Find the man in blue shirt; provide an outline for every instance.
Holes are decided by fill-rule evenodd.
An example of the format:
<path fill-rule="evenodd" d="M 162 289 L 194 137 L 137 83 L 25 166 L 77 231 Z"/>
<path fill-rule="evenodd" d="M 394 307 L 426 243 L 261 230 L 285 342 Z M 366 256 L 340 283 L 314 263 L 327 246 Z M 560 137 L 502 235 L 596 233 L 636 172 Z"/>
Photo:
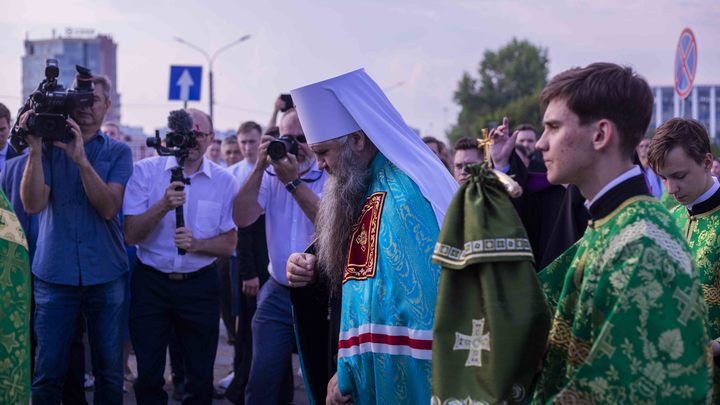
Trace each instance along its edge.
<path fill-rule="evenodd" d="M 122 314 L 128 265 L 118 213 L 121 209 L 125 185 L 132 173 L 132 155 L 128 146 L 116 141 L 99 131 L 105 115 L 111 104 L 109 79 L 94 76 L 94 101 L 92 107 L 76 108 L 67 123 L 71 129 L 68 142 L 45 143 L 32 133 L 28 134 L 29 155 L 21 183 L 20 195 L 26 212 L 38 215 L 39 233 L 32 269 L 34 275 L 35 327 L 38 342 L 35 371 L 32 386 L 32 403 L 37 404 L 56 404 L 60 402 L 63 381 L 68 364 L 68 348 L 73 335 L 76 319 L 81 310 L 87 320 L 89 337 L 94 356 L 95 386 L 95 404 L 122 404 L 122 360 L 121 329 L 118 320 Z M 20 126 L 26 130 L 29 112 L 20 116 Z"/>

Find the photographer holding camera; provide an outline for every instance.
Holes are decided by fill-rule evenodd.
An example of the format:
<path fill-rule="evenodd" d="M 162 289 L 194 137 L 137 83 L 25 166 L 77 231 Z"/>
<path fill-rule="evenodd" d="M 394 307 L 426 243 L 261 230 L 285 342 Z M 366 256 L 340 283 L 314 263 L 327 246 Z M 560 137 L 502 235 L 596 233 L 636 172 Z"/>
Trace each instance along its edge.
<path fill-rule="evenodd" d="M 138 366 L 138 375 L 134 388 L 138 404 L 167 404 L 167 394 L 163 389 L 166 354 L 171 332 L 175 331 L 186 377 L 184 403 L 211 404 L 213 391 L 213 368 L 219 335 L 219 278 L 215 263 L 216 257 L 230 257 L 235 247 L 237 235 L 232 216 L 232 201 L 238 190 L 238 186 L 232 175 L 210 161 L 203 153 L 214 140 L 212 123 L 208 115 L 196 109 L 171 111 L 168 126 L 174 131 L 166 136 L 166 147 L 159 146 L 159 140 L 151 142 L 161 155 L 139 161 L 129 182 L 124 203 L 126 242 L 139 247 L 131 284 L 130 332 Z M 171 181 L 173 173 L 183 167 L 188 181 Z M 178 226 L 177 208 L 181 209 L 184 226 Z"/>
<path fill-rule="evenodd" d="M 128 266 L 118 214 L 122 205 L 124 188 L 132 172 L 132 155 L 129 147 L 110 138 L 99 130 L 110 104 L 110 80 L 101 76 L 79 76 L 78 81 L 85 80 L 84 86 L 89 89 L 93 86 L 91 106 L 73 101 L 71 95 L 63 98 L 61 92 L 55 95 L 64 109 L 54 117 L 66 117 L 62 126 L 38 126 L 37 105 L 19 116 L 17 128 L 30 151 L 21 182 L 20 195 L 26 212 L 39 215 L 38 243 L 33 261 L 35 309 L 35 329 L 37 337 L 37 353 L 32 388 L 32 403 L 37 404 L 57 404 L 61 401 L 63 383 L 68 365 L 68 351 L 80 311 L 85 316 L 94 356 L 95 382 L 95 403 L 122 404 L 122 353 L 120 319 L 125 297 L 125 276 Z M 50 142 L 46 136 L 53 133 L 65 135 L 67 142 L 57 140 Z"/>
<path fill-rule="evenodd" d="M 320 195 L 327 176 L 317 168 L 314 155 L 308 146 L 296 110 L 289 110 L 282 118 L 280 124 L 280 139 L 265 134 L 261 139 L 257 162 L 234 202 L 233 216 L 238 227 L 247 227 L 257 220 L 264 210 L 267 243 L 270 260 L 270 279 L 261 287 L 257 300 L 257 308 L 252 323 L 252 338 L 253 344 L 252 363 L 245 397 L 247 405 L 260 404 L 278 404 L 281 386 L 290 371 L 290 358 L 294 340 L 289 287 L 284 269 L 288 258 L 292 252 L 304 250 L 311 242 Z"/>

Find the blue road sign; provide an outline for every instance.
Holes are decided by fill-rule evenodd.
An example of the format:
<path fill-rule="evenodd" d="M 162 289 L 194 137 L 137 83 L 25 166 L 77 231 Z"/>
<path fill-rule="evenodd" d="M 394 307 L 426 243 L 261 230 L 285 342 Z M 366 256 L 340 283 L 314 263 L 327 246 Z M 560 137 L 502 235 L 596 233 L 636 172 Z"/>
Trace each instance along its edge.
<path fill-rule="evenodd" d="M 169 100 L 194 101 L 199 101 L 201 88 L 202 74 L 202 66 L 179 66 L 175 65 L 170 67 Z"/>
<path fill-rule="evenodd" d="M 685 28 L 682 32 L 677 45 L 674 67 L 675 90 L 679 97 L 683 99 L 689 95 L 692 89 L 697 69 L 697 45 L 695 37 L 693 33 L 689 28 Z"/>

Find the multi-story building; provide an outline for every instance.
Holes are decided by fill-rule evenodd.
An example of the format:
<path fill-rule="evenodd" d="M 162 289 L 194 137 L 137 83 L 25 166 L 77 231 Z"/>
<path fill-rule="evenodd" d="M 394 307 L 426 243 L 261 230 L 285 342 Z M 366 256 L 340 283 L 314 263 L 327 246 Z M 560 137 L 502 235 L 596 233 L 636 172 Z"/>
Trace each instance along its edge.
<path fill-rule="evenodd" d="M 694 86 L 691 94 L 684 100 L 679 98 L 675 92 L 673 86 L 657 86 L 652 88 L 655 100 L 651 122 L 650 129 L 653 130 L 669 119 L 675 117 L 684 117 L 696 119 L 704 124 L 708 130 L 712 142 L 720 145 L 720 85 L 702 86 Z"/>
<path fill-rule="evenodd" d="M 56 34 L 54 30 L 51 38 L 34 40 L 27 39 L 24 41 L 25 53 L 22 58 L 22 96 L 24 101 L 35 90 L 44 77 L 46 60 L 50 58 L 57 59 L 60 70 L 59 82 L 69 89 L 73 85 L 76 73 L 75 65 L 80 65 L 88 68 L 95 74 L 105 75 L 111 80 L 113 87 L 111 95 L 112 105 L 106 116 L 106 120 L 120 122 L 120 96 L 118 92 L 118 87 L 116 69 L 117 60 L 116 55 L 117 45 L 110 36 L 101 34 L 96 35 L 93 30 L 75 30 L 68 28 L 64 36 Z"/>

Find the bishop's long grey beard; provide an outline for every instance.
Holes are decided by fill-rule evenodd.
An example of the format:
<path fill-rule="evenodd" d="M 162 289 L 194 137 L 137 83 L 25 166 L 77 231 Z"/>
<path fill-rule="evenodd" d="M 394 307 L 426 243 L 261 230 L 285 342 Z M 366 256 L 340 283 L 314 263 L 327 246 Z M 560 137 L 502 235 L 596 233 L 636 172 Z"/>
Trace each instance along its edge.
<path fill-rule="evenodd" d="M 328 280 L 331 293 L 337 293 L 345 270 L 351 231 L 359 213 L 370 179 L 370 170 L 355 159 L 348 143 L 345 143 L 337 166 L 325 184 L 316 219 L 316 250 L 319 267 L 324 273 Z"/>

